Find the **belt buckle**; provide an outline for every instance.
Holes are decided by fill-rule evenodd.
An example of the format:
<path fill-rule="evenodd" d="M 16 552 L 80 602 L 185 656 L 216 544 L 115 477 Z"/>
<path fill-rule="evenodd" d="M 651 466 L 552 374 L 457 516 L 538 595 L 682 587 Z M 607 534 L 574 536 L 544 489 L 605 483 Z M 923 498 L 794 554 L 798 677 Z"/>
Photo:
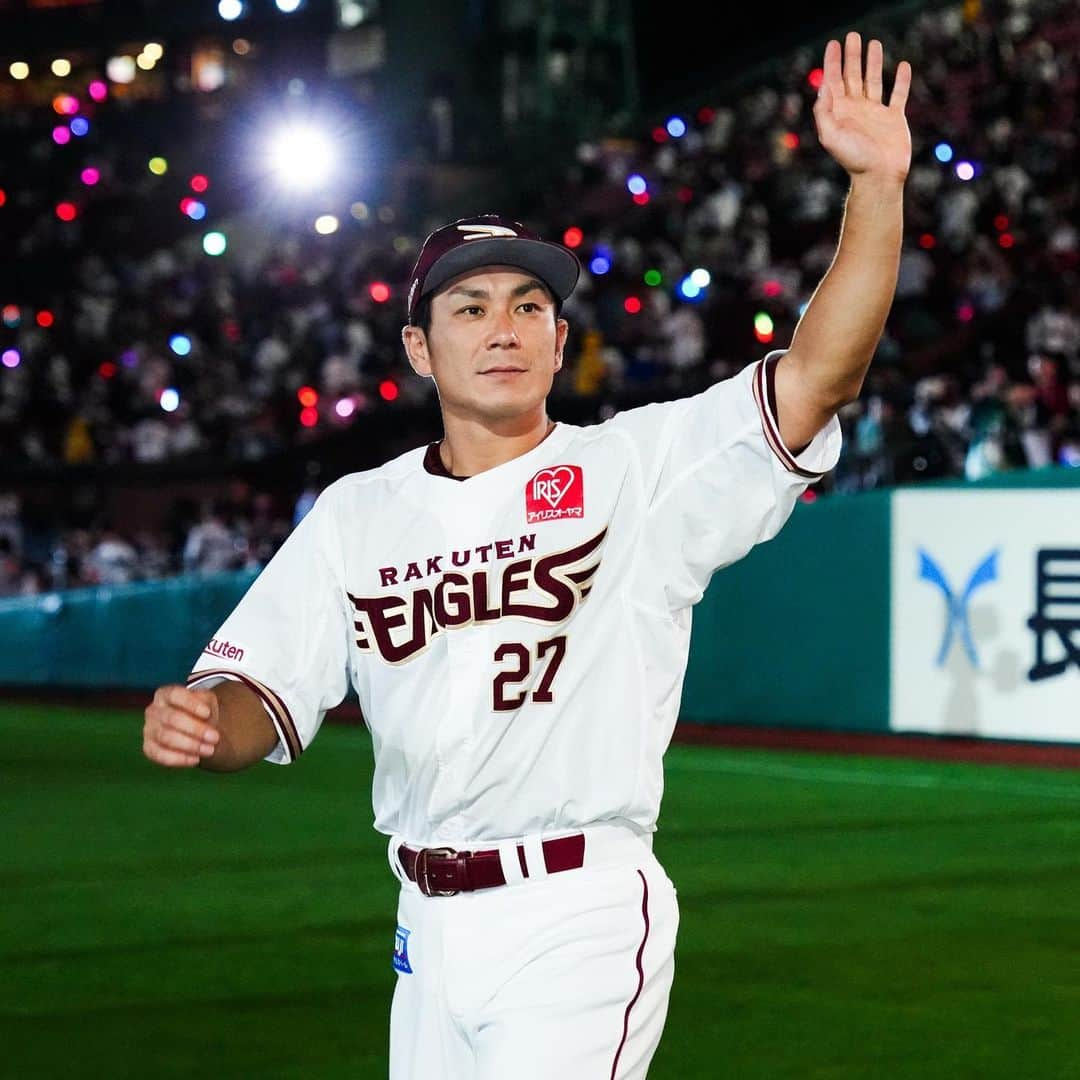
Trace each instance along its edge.
<path fill-rule="evenodd" d="M 456 895 L 461 891 L 457 889 L 441 890 L 432 888 L 428 879 L 429 870 L 428 861 L 431 856 L 446 858 L 455 858 L 458 854 L 455 850 L 447 847 L 439 848 L 423 848 L 417 854 L 415 871 L 416 877 L 416 883 L 422 894 L 428 897 L 447 897 Z"/>

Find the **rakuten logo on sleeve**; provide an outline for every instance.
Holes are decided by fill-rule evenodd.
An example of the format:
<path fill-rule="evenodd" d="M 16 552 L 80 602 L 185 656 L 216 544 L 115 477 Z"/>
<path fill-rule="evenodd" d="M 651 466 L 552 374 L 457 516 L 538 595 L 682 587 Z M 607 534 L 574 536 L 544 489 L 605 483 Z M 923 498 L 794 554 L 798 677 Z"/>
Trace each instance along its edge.
<path fill-rule="evenodd" d="M 534 475 L 527 484 L 525 494 L 526 518 L 528 523 L 534 523 L 569 518 L 584 518 L 583 472 L 581 466 L 559 465 L 543 469 Z"/>

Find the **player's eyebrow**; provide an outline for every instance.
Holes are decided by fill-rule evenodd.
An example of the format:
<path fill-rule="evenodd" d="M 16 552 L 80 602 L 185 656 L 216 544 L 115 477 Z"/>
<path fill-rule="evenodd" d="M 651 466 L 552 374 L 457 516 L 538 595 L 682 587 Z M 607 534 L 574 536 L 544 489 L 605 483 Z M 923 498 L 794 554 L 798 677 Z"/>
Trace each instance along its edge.
<path fill-rule="evenodd" d="M 447 291 L 447 295 L 459 294 L 474 299 L 490 299 L 490 294 L 488 290 L 478 287 L 469 287 L 462 284 L 453 287 Z M 513 288 L 510 294 L 511 298 L 517 298 L 538 289 L 547 294 L 547 289 L 539 280 L 531 279 Z"/>

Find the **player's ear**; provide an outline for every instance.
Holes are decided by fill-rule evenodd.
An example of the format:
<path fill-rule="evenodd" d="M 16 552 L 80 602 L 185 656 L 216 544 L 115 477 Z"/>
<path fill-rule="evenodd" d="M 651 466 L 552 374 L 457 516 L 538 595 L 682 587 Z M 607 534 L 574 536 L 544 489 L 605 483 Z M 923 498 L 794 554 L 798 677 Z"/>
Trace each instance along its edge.
<path fill-rule="evenodd" d="M 563 367 L 563 354 L 568 335 L 569 325 L 566 319 L 556 318 L 556 335 L 555 364 L 554 371 L 557 372 Z"/>
<path fill-rule="evenodd" d="M 429 352 L 426 336 L 422 328 L 412 325 L 405 325 L 402 329 L 402 342 L 409 362 L 414 371 L 419 375 L 429 379 L 432 375 Z"/>

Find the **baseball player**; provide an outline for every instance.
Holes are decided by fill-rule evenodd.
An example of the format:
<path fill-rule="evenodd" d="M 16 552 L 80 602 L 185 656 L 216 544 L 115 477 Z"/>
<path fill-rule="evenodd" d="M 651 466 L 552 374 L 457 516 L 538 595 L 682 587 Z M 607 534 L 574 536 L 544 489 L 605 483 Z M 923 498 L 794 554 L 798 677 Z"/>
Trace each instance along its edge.
<path fill-rule="evenodd" d="M 413 269 L 402 344 L 416 374 L 435 381 L 444 422 L 444 439 L 330 484 L 218 630 L 183 685 L 159 687 L 145 713 L 144 752 L 160 765 L 234 771 L 259 761 L 292 763 L 311 745 L 326 712 L 355 692 L 373 739 L 375 828 L 388 837 L 388 862 L 401 884 L 392 958 L 397 977 L 390 1018 L 390 1075 L 396 1080 L 643 1078 L 661 1036 L 673 974 L 678 912 L 675 888 L 651 850 L 663 785 L 662 760 L 677 718 L 694 608 L 715 572 L 779 532 L 805 488 L 837 463 L 841 439 L 836 410 L 857 396 L 892 300 L 901 243 L 902 193 L 911 151 L 904 109 L 911 69 L 901 62 L 888 105 L 882 102 L 882 45 L 869 43 L 864 81 L 860 37 L 826 46 L 823 85 L 814 113 L 821 142 L 852 177 L 839 248 L 786 350 L 772 351 L 697 396 L 627 411 L 591 427 L 549 420 L 545 404 L 569 334 L 559 310 L 580 276 L 575 254 L 496 214 L 458 220 L 429 234 Z"/>

